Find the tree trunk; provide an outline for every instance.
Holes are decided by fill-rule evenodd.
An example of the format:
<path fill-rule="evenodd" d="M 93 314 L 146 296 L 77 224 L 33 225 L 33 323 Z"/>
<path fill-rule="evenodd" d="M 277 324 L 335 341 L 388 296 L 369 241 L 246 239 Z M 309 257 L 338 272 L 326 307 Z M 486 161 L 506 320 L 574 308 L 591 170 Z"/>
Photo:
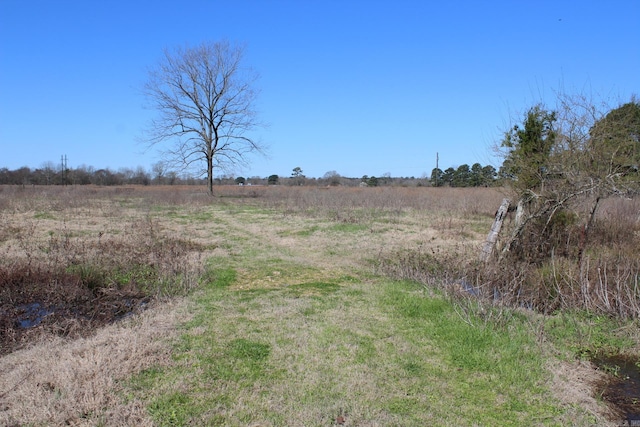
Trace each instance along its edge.
<path fill-rule="evenodd" d="M 524 203 L 525 203 L 523 198 L 521 198 L 518 202 L 516 210 L 515 223 L 516 227 L 521 227 L 519 226 L 523 223 L 524 217 Z"/>
<path fill-rule="evenodd" d="M 578 259 L 581 261 L 585 249 L 587 245 L 589 233 L 593 225 L 593 224 L 600 199 L 599 195 L 595 200 L 595 201 L 591 209 L 588 221 L 583 227 L 582 233 L 579 250 Z"/>
<path fill-rule="evenodd" d="M 207 159 L 207 187 L 209 195 L 213 195 L 213 160 L 212 156 L 208 156 Z"/>

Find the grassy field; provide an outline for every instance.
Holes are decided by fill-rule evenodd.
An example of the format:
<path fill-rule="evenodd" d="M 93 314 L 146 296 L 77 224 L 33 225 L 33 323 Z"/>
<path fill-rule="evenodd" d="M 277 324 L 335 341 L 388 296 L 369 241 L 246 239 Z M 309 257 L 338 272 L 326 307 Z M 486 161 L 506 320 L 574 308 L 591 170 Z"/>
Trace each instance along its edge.
<path fill-rule="evenodd" d="M 640 348 L 636 321 L 621 322 L 581 312 L 542 315 L 521 309 L 479 305 L 454 282 L 435 287 L 390 276 L 379 268 L 380 262 L 404 251 L 473 257 L 484 240 L 503 195 L 495 189 L 382 188 L 221 188 L 213 199 L 194 188 L 117 188 L 4 188 L 0 195 L 0 266 L 31 272 L 60 269 L 100 288 L 95 300 L 105 302 L 103 294 L 143 295 L 133 315 L 124 315 L 97 327 L 87 320 L 68 320 L 65 331 L 44 322 L 25 331 L 11 329 L 15 337 L 0 359 L 0 425 L 314 426 L 513 426 L 618 425 L 620 416 L 608 407 L 596 385 L 605 374 L 583 357 L 601 347 L 637 355 Z"/>

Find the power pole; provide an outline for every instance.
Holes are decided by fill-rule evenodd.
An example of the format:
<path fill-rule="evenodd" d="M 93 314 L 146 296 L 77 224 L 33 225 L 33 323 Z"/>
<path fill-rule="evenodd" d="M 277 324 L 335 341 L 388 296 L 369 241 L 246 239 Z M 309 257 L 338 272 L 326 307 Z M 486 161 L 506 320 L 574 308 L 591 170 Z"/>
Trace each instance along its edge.
<path fill-rule="evenodd" d="M 66 181 L 67 161 L 67 157 L 66 155 L 62 155 L 61 158 L 61 172 L 62 184 L 63 186 L 66 185 Z"/>
<path fill-rule="evenodd" d="M 438 187 L 439 163 L 439 154 L 437 151 L 436 156 L 436 165 L 435 182 L 435 186 Z"/>

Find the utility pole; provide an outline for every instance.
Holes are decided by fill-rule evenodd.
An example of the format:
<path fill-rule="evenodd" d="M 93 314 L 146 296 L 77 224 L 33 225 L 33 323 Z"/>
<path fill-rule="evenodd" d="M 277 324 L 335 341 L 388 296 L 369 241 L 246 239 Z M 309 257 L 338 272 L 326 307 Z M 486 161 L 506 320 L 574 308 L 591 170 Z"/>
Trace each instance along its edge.
<path fill-rule="evenodd" d="M 439 163 L 439 154 L 437 151 L 436 156 L 436 165 L 435 182 L 435 186 L 438 187 Z"/>
<path fill-rule="evenodd" d="M 66 155 L 62 155 L 61 158 L 61 171 L 62 185 L 64 186 L 66 185 L 66 181 L 67 161 L 67 157 Z"/>

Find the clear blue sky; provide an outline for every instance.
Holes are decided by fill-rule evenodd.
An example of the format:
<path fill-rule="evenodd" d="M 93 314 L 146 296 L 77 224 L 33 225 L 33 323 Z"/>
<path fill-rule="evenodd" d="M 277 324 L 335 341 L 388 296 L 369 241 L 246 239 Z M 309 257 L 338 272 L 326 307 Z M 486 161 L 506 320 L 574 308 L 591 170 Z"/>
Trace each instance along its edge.
<path fill-rule="evenodd" d="M 174 1 L 99 0 L 56 1 L 0 0 L 0 168 L 37 167 L 66 155 L 70 166 L 90 165 L 96 168 L 147 167 L 158 160 L 156 151 L 146 151 L 137 141 L 154 112 L 146 109 L 139 89 L 146 79 L 146 70 L 160 59 L 163 48 L 223 39 L 246 44 L 246 63 L 261 73 L 258 109 L 269 126 L 255 135 L 270 147 L 268 158 L 255 157 L 247 168 L 234 172 L 243 176 L 289 175 L 298 165 L 308 177 L 320 177 L 330 170 L 351 178 L 365 175 L 419 176 L 430 173 L 439 154 L 441 168 L 475 163 L 500 165 L 490 148 L 513 117 L 540 100 L 553 104 L 554 91 L 579 92 L 626 103 L 634 93 L 640 95 L 640 0 L 441 1 L 413 0 L 378 1 L 374 0 L 198 0 Z"/>

